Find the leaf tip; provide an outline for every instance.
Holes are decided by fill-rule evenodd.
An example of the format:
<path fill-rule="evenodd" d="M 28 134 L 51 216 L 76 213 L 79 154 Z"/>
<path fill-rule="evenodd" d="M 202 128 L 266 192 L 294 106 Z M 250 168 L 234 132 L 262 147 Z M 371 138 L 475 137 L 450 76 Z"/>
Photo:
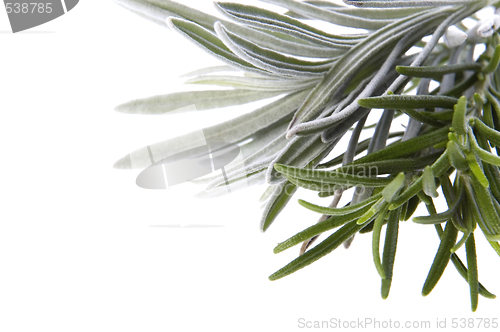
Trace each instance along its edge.
<path fill-rule="evenodd" d="M 274 163 L 274 168 L 277 172 L 284 173 L 282 172 L 286 169 L 286 165 L 276 163 L 275 165 Z"/>

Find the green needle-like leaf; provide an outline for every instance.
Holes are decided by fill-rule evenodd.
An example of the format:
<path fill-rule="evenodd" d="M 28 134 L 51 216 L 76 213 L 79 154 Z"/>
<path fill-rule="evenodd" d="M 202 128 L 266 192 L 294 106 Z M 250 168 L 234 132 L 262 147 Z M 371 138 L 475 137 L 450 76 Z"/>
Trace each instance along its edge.
<path fill-rule="evenodd" d="M 380 150 L 367 155 L 354 161 L 353 164 L 359 164 L 376 161 L 400 158 L 409 156 L 426 148 L 448 140 L 448 136 L 449 128 L 440 128 L 425 134 L 407 140 L 394 143 Z"/>
<path fill-rule="evenodd" d="M 435 180 L 434 174 L 430 166 L 427 166 L 424 170 L 422 177 L 422 184 L 423 192 L 427 195 L 434 198 L 438 197 L 436 181 Z"/>
<path fill-rule="evenodd" d="M 487 163 L 492 164 L 490 165 L 500 166 L 500 157 L 492 154 L 492 153 L 485 150 L 480 147 L 477 142 L 475 137 L 471 132 L 469 135 L 471 144 L 476 155 L 482 160 Z"/>
<path fill-rule="evenodd" d="M 413 96 L 411 95 L 389 95 L 389 96 L 365 98 L 358 100 L 358 104 L 363 107 L 368 108 L 398 109 L 407 109 L 430 108 L 437 108 L 435 107 L 451 109 L 457 103 L 457 99 L 452 97 L 444 96 L 420 95 Z"/>
<path fill-rule="evenodd" d="M 474 235 L 471 233 L 466 242 L 467 265 L 468 269 L 468 280 L 470 288 L 471 306 L 473 312 L 477 311 L 479 289 L 478 274 L 476 248 L 475 244 Z"/>
<path fill-rule="evenodd" d="M 325 232 L 344 225 L 350 222 L 354 221 L 358 219 L 367 213 L 373 205 L 368 205 L 358 210 L 341 215 L 332 216 L 300 232 L 283 242 L 278 244 L 274 249 L 275 254 L 283 251 L 294 246 Z"/>
<path fill-rule="evenodd" d="M 397 209 L 391 212 L 390 210 L 387 224 L 382 264 L 384 268 L 385 275 L 385 279 L 382 279 L 381 292 L 382 298 L 385 299 L 388 297 L 392 281 L 393 271 L 394 264 L 398 239 L 399 225 L 399 216 L 401 209 Z"/>
<path fill-rule="evenodd" d="M 267 72 L 257 68 L 249 63 L 241 59 L 229 50 L 219 38 L 210 31 L 194 23 L 181 19 L 170 17 L 167 22 L 171 28 L 179 32 L 192 41 L 197 45 L 232 66 L 235 66 L 242 69 L 265 75 L 267 75 Z"/>
<path fill-rule="evenodd" d="M 385 272 L 380 255 L 380 241 L 381 231 L 385 217 L 386 217 L 386 213 L 380 213 L 375 220 L 372 233 L 372 253 L 375 266 L 381 278 L 384 279 L 386 278 Z"/>
<path fill-rule="evenodd" d="M 431 66 L 422 66 L 418 67 L 404 66 L 397 66 L 396 71 L 401 74 L 406 76 L 424 78 L 440 79 L 447 74 L 460 72 L 465 71 L 480 71 L 482 67 L 477 63 L 466 63 L 462 64 L 451 65 Z"/>
<path fill-rule="evenodd" d="M 460 249 L 466 242 L 469 237 L 472 233 L 473 232 L 466 232 L 468 233 L 464 233 L 462 237 L 455 245 L 451 250 L 452 253 L 454 253 Z"/>
<path fill-rule="evenodd" d="M 387 209 L 388 204 L 382 197 L 380 200 L 370 207 L 370 209 L 361 216 L 357 221 L 357 225 L 362 225 L 370 222 L 376 218 L 380 213 L 384 213 Z"/>
<path fill-rule="evenodd" d="M 378 194 L 371 197 L 356 204 L 351 205 L 341 208 L 335 208 L 325 207 L 319 206 L 299 199 L 299 204 L 311 210 L 325 215 L 329 215 L 333 216 L 342 215 L 358 211 L 367 206 L 372 204 L 377 201 L 382 197 L 382 194 Z"/>
<path fill-rule="evenodd" d="M 423 179 L 424 178 L 420 177 L 416 180 L 395 199 L 389 206 L 389 210 L 393 210 L 397 208 L 402 205 L 414 196 L 418 194 L 422 189 L 423 183 Z M 441 155 L 431 167 L 433 172 L 436 177 L 438 177 L 445 173 L 449 168 L 450 164 L 447 151 Z"/>
<path fill-rule="evenodd" d="M 435 162 L 442 153 L 433 153 L 425 156 L 413 158 L 403 158 L 383 160 L 363 163 L 354 163 L 336 169 L 332 171 L 340 175 L 345 174 L 353 174 L 371 176 L 386 174 L 393 174 L 403 172 L 413 172 L 418 171 Z"/>
<path fill-rule="evenodd" d="M 474 176 L 478 181 L 484 188 L 488 188 L 489 186 L 489 182 L 481 166 L 478 162 L 475 153 L 466 151 L 465 153 L 467 162 L 468 162 L 469 167 Z"/>
<path fill-rule="evenodd" d="M 333 167 L 338 165 L 342 163 L 345 153 L 344 153 L 327 162 L 323 163 L 318 166 L 320 169 Z M 364 151 L 368 148 L 371 141 L 371 137 L 367 139 L 362 141 L 358 143 L 355 153 L 356 155 L 359 154 Z M 390 133 L 388 138 L 400 137 L 405 133 L 403 132 L 397 132 L 393 133 Z"/>
<path fill-rule="evenodd" d="M 494 128 L 494 121 L 493 116 L 491 103 L 487 102 L 488 103 L 484 104 L 482 108 L 483 112 L 482 111 L 483 115 L 482 118 L 484 122 L 488 127 L 493 128 Z"/>
<path fill-rule="evenodd" d="M 455 211 L 453 210 L 449 210 L 447 211 L 442 213 L 430 215 L 431 216 L 422 216 L 413 218 L 413 222 L 420 224 L 437 224 L 445 222 L 450 220 L 453 215 Z"/>
<path fill-rule="evenodd" d="M 420 197 L 417 195 L 418 196 L 413 196 L 406 204 L 406 210 L 404 216 L 401 218 L 400 216 L 400 220 L 405 221 L 409 220 L 415 212 L 419 205 L 421 201 Z"/>
<path fill-rule="evenodd" d="M 451 260 L 455 267 L 457 271 L 463 277 L 466 282 L 468 282 L 468 270 L 467 268 L 460 259 L 457 254 L 453 253 L 451 256 Z M 490 292 L 480 283 L 479 284 L 479 294 L 485 298 L 494 299 L 496 298 L 496 295 L 495 295 Z M 440 225 L 435 225 L 435 227 L 439 237 L 442 238 L 443 234 L 443 231 Z"/>
<path fill-rule="evenodd" d="M 273 274 L 269 278 L 271 281 L 279 279 L 297 271 L 314 262 L 338 248 L 341 244 L 354 235 L 366 225 L 358 225 L 355 221 L 351 221 L 335 232 L 322 242 L 306 252 Z"/>
<path fill-rule="evenodd" d="M 393 179 L 391 178 L 371 177 L 335 172 L 313 169 L 306 169 L 288 166 L 280 164 L 275 164 L 274 166 L 276 170 L 292 181 L 293 179 L 302 180 L 320 185 L 325 184 L 325 185 L 334 184 L 353 186 L 358 185 L 371 186 L 375 187 L 388 185 Z"/>
<path fill-rule="evenodd" d="M 455 132 L 459 135 L 466 135 L 467 133 L 467 124 L 465 120 L 466 113 L 467 109 L 467 101 L 466 97 L 462 96 L 463 97 L 460 97 L 455 107 L 454 108 L 454 114 L 453 119 L 452 126 Z"/>
<path fill-rule="evenodd" d="M 491 195 L 489 190 L 479 183 L 479 182 L 473 175 L 471 178 L 471 182 L 473 189 L 473 193 L 483 220 L 484 222 L 478 222 L 489 241 L 500 241 L 500 216 L 497 211 L 494 204 L 493 200 L 496 200 Z"/>
<path fill-rule="evenodd" d="M 443 93 L 443 95 L 448 96 L 455 97 L 459 97 L 468 89 L 476 83 L 479 79 L 479 74 L 475 74 L 463 80 L 448 90 Z"/>
<path fill-rule="evenodd" d="M 268 200 L 261 221 L 261 230 L 266 231 L 274 221 L 277 216 L 286 205 L 293 195 L 298 187 L 287 181 L 277 186 L 272 195 Z"/>
<path fill-rule="evenodd" d="M 452 222 L 447 222 L 439 247 L 425 282 L 422 291 L 422 296 L 427 296 L 432 290 L 436 285 L 441 277 L 450 259 L 451 255 L 451 250 L 455 244 L 457 237 L 458 231 Z"/>
<path fill-rule="evenodd" d="M 490 61 L 487 66 L 483 69 L 483 73 L 488 74 L 494 72 L 497 68 L 500 62 L 500 45 L 497 45 L 495 48 L 494 53 Z"/>
<path fill-rule="evenodd" d="M 382 197 L 383 195 L 385 201 L 389 203 L 393 201 L 394 198 L 398 195 L 399 191 L 403 188 L 405 179 L 405 177 L 404 173 L 399 173 L 382 191 Z"/>
<path fill-rule="evenodd" d="M 491 246 L 500 257 L 500 244 L 497 242 L 492 241 L 488 241 Z"/>
<path fill-rule="evenodd" d="M 493 143 L 498 146 L 500 146 L 500 132 L 488 126 L 479 119 L 477 118 L 471 118 L 469 122 L 477 131 L 487 139 Z"/>
<path fill-rule="evenodd" d="M 453 141 L 449 141 L 447 144 L 447 151 L 451 165 L 455 168 L 463 171 L 468 169 L 469 168 L 469 164 L 464 153 L 460 147 L 457 143 Z"/>

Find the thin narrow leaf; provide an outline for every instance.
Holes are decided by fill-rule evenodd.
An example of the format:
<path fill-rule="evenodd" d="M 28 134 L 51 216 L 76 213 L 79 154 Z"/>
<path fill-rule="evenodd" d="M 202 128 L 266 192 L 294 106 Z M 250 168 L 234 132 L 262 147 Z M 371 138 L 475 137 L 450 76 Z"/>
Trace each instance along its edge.
<path fill-rule="evenodd" d="M 382 149 L 355 160 L 352 164 L 358 164 L 381 160 L 394 159 L 409 156 L 428 147 L 432 146 L 438 143 L 446 141 L 448 137 L 449 128 L 440 128 L 425 134 L 403 141 L 393 143 Z"/>
<path fill-rule="evenodd" d="M 189 21 L 172 17 L 167 19 L 167 24 L 174 30 L 178 32 L 212 55 L 232 66 L 248 71 L 268 76 L 275 76 L 270 73 L 262 70 L 243 60 L 230 51 L 218 37 L 210 31 L 201 26 Z"/>
<path fill-rule="evenodd" d="M 369 29 L 378 29 L 394 21 L 390 20 L 367 19 L 335 12 L 322 9 L 303 2 L 301 2 L 290 0 L 263 0 L 263 1 L 284 7 L 295 12 L 305 16 L 326 21 L 334 24 L 356 28 Z"/>
<path fill-rule="evenodd" d="M 488 241 L 491 246 L 500 257 L 500 244 L 497 242 L 492 241 Z"/>
<path fill-rule="evenodd" d="M 460 259 L 457 254 L 453 253 L 451 256 L 451 260 L 455 267 L 458 273 L 463 277 L 466 282 L 468 282 L 468 270 L 465 266 Z M 496 296 L 490 292 L 480 283 L 479 284 L 479 294 L 486 298 L 493 299 L 497 298 L 496 297 Z M 441 239 L 443 235 L 443 231 L 441 227 L 441 225 L 435 225 L 436 230 L 439 237 Z"/>
<path fill-rule="evenodd" d="M 338 143 L 339 139 L 332 142 L 324 143 L 321 139 L 319 134 L 302 137 L 296 137 L 289 142 L 285 149 L 282 150 L 271 164 L 267 174 L 268 183 L 278 183 L 283 180 L 283 176 L 274 168 L 274 164 L 284 164 L 300 168 L 304 167 L 320 156 L 324 156 L 316 161 L 319 163 L 332 149 Z M 348 131 L 347 127 L 344 131 Z M 317 163 L 313 166 L 316 167 Z"/>
<path fill-rule="evenodd" d="M 382 197 L 383 195 L 385 201 L 389 203 L 393 201 L 396 196 L 398 195 L 399 191 L 403 188 L 405 180 L 405 174 L 401 172 L 386 186 L 384 188 L 382 191 Z"/>
<path fill-rule="evenodd" d="M 344 154 L 342 154 L 337 157 L 327 162 L 318 165 L 318 168 L 328 168 L 341 164 L 344 157 Z M 358 143 L 357 147 L 355 151 L 355 155 L 357 155 L 366 150 L 370 144 L 371 138 L 368 138 Z M 393 138 L 402 136 L 405 133 L 401 131 L 399 132 L 394 132 L 389 134 L 388 138 Z"/>
<path fill-rule="evenodd" d="M 460 204 L 464 196 L 464 182 L 460 181 L 460 177 L 456 178 L 456 182 L 454 186 L 449 179 L 449 174 L 445 174 L 440 177 L 440 184 L 448 206 L 450 210 L 454 210 L 451 220 L 459 231 L 466 233 L 469 231 L 460 213 Z"/>
<path fill-rule="evenodd" d="M 282 92 L 269 92 L 246 90 L 207 90 L 203 91 L 194 91 L 174 93 L 166 95 L 162 95 L 141 99 L 134 100 L 118 106 L 114 110 L 124 113 L 135 114 L 162 114 L 174 111 L 184 111 L 198 111 L 224 107 L 249 103 L 255 101 L 272 97 L 279 95 Z"/>
<path fill-rule="evenodd" d="M 474 237 L 473 232 L 468 238 L 466 242 L 467 265 L 468 269 L 468 280 L 470 288 L 471 306 L 472 311 L 474 312 L 477 310 L 479 289 L 478 274 L 477 262 L 476 249 Z"/>
<path fill-rule="evenodd" d="M 474 71 L 476 72 L 481 70 L 481 64 L 475 63 L 468 63 L 452 65 L 430 66 L 410 67 L 412 66 L 397 66 L 396 68 L 397 72 L 403 75 L 411 77 L 430 78 L 438 80 L 442 78 L 445 74 L 455 73 L 465 71 Z"/>
<path fill-rule="evenodd" d="M 460 201 L 458 199 L 456 203 L 452 206 L 445 212 L 440 213 L 436 214 L 432 214 L 428 216 L 422 216 L 413 218 L 413 222 L 420 224 L 436 224 L 444 222 L 451 220 L 459 205 Z"/>
<path fill-rule="evenodd" d="M 500 157 L 492 154 L 492 153 L 485 150 L 479 146 L 473 133 L 469 133 L 469 136 L 472 147 L 474 151 L 477 156 L 478 157 L 485 162 L 491 164 L 491 165 L 500 166 Z"/>
<path fill-rule="evenodd" d="M 344 214 L 345 215 L 332 216 L 311 226 L 300 232 L 283 242 L 278 244 L 274 249 L 274 253 L 278 253 L 301 243 L 318 235 L 356 220 L 365 214 L 371 208 L 371 204 L 356 211 Z"/>
<path fill-rule="evenodd" d="M 450 260 L 451 254 L 451 250 L 455 244 L 457 237 L 458 231 L 452 222 L 448 222 L 445 229 L 437 252 L 423 287 L 422 292 L 422 296 L 427 296 L 431 292 L 438 282 L 442 275 Z"/>
<path fill-rule="evenodd" d="M 471 151 L 465 151 L 466 159 L 468 163 L 470 169 L 473 174 L 474 178 L 478 180 L 478 181 L 484 188 L 488 188 L 489 186 L 489 182 L 485 175 L 481 166 L 478 162 L 477 158 L 475 153 Z"/>
<path fill-rule="evenodd" d="M 376 218 L 380 213 L 385 213 L 387 210 L 388 203 L 382 198 L 381 199 L 370 207 L 371 208 L 357 220 L 357 224 L 360 225 L 366 224 L 370 222 Z"/>
<path fill-rule="evenodd" d="M 494 53 L 490 61 L 487 66 L 483 69 L 483 73 L 488 74 L 493 73 L 497 68 L 500 62 L 500 45 L 497 45 L 495 48 Z"/>
<path fill-rule="evenodd" d="M 220 22 L 215 22 L 215 30 L 218 36 L 231 51 L 242 59 L 254 66 L 273 73 L 279 76 L 285 77 L 288 75 L 291 77 L 310 77 L 321 76 L 331 67 L 329 66 L 321 68 L 319 72 L 313 71 L 305 71 L 308 69 L 303 67 L 291 66 L 286 63 L 281 62 L 277 63 L 271 63 L 275 61 L 264 58 L 261 56 L 257 56 L 248 52 L 239 46 L 235 41 L 235 39 L 243 40 L 235 35 L 230 33 Z M 266 53 L 272 52 L 271 50 Z M 315 69 L 314 67 L 309 69 Z"/>
<path fill-rule="evenodd" d="M 159 161 L 171 156 L 184 152 L 189 151 L 197 147 L 205 145 L 207 141 L 216 142 L 225 142 L 228 144 L 233 144 L 241 141 L 251 136 L 257 131 L 267 128 L 274 123 L 278 122 L 293 111 L 301 102 L 308 91 L 300 91 L 286 96 L 270 104 L 260 108 L 250 113 L 245 114 L 220 124 L 206 128 L 201 131 L 196 131 L 164 141 L 144 147 L 129 154 L 117 161 L 114 166 L 116 168 L 126 169 L 135 168 L 144 168 L 149 166 L 155 162 L 151 160 L 149 152 L 150 151 L 155 161 Z"/>
<path fill-rule="evenodd" d="M 469 163 L 467 162 L 465 154 L 457 143 L 453 141 L 448 141 L 447 146 L 447 154 L 448 154 L 451 165 L 455 168 L 463 171 L 468 169 L 469 167 Z"/>
<path fill-rule="evenodd" d="M 430 108 L 437 108 L 435 107 L 451 109 L 458 101 L 456 98 L 444 96 L 420 95 L 391 95 L 393 96 L 373 97 L 358 100 L 358 104 L 363 107 L 370 108 L 397 109 L 407 109 Z"/>
<path fill-rule="evenodd" d="M 458 99 L 458 101 L 454 109 L 454 114 L 452 124 L 453 130 L 459 135 L 466 135 L 467 133 L 467 129 L 468 127 L 465 118 L 467 110 L 467 100 L 465 96 L 463 96 Z"/>
<path fill-rule="evenodd" d="M 273 274 L 268 278 L 271 280 L 277 280 L 297 271 L 314 262 L 333 251 L 334 250 L 364 227 L 366 225 L 359 225 L 354 221 L 352 221 L 345 225 L 319 244 L 306 252 Z"/>
<path fill-rule="evenodd" d="M 500 146 L 500 132 L 496 130 L 491 128 L 482 122 L 480 119 L 476 118 L 470 118 L 469 123 L 476 129 L 477 129 L 480 134 L 493 143 L 497 146 Z"/>
<path fill-rule="evenodd" d="M 326 215 L 336 216 L 358 211 L 366 206 L 371 205 L 375 202 L 379 200 L 382 196 L 380 193 L 358 203 L 341 208 L 322 207 L 299 199 L 299 204 L 313 211 Z"/>
<path fill-rule="evenodd" d="M 414 158 L 404 158 L 392 159 L 381 161 L 376 161 L 358 164 L 353 164 L 342 167 L 333 171 L 343 174 L 348 173 L 367 176 L 373 176 L 385 174 L 392 174 L 402 172 L 413 172 L 418 171 L 435 162 L 442 153 L 434 153 L 432 154 Z"/>
<path fill-rule="evenodd" d="M 275 169 L 289 179 L 297 179 L 326 184 L 346 184 L 353 185 L 376 186 L 385 186 L 392 182 L 393 178 L 370 177 L 353 175 L 314 169 L 306 169 L 288 166 L 280 164 L 274 164 Z"/>
<path fill-rule="evenodd" d="M 423 111 L 419 111 L 412 109 L 401 109 L 402 112 L 406 114 L 411 118 L 419 122 L 423 123 L 428 124 L 435 127 L 442 127 L 446 125 L 443 122 L 435 120 L 431 117 L 429 117 L 422 112 Z M 425 112 L 428 113 L 434 113 L 432 112 Z"/>
<path fill-rule="evenodd" d="M 415 212 L 421 201 L 419 196 L 418 195 L 413 197 L 407 202 L 407 208 L 406 210 L 402 221 L 406 221 L 410 219 Z"/>
<path fill-rule="evenodd" d="M 460 249 L 466 242 L 468 238 L 472 233 L 473 232 L 466 232 L 468 233 L 464 233 L 462 237 L 455 245 L 451 250 L 452 253 L 454 253 Z"/>
<path fill-rule="evenodd" d="M 391 212 L 390 210 L 387 224 L 382 263 L 384 270 L 386 278 L 382 279 L 381 292 L 382 298 L 385 299 L 388 297 L 392 281 L 393 273 L 393 269 L 395 261 L 396 251 L 398 239 L 399 225 L 399 217 L 401 209 L 397 209 Z"/>
<path fill-rule="evenodd" d="M 473 175 L 471 178 L 471 182 L 478 207 L 485 223 L 478 222 L 489 241 L 500 241 L 500 217 L 495 207 L 493 202 L 494 198 L 491 195 L 488 189 L 481 185 L 477 179 Z"/>
<path fill-rule="evenodd" d="M 296 191 L 296 186 L 291 183 L 287 181 L 283 183 L 276 186 L 274 191 L 269 198 L 264 211 L 261 221 L 261 227 L 262 231 L 266 231 L 274 221 L 278 215 L 283 209 Z"/>
<path fill-rule="evenodd" d="M 221 2 L 217 2 L 215 6 L 226 15 L 231 18 L 242 23 L 262 29 L 266 29 L 283 33 L 307 40 L 313 43 L 317 43 L 327 46 L 341 47 L 342 44 L 347 45 L 357 43 L 356 38 L 350 42 L 347 38 L 340 36 L 332 35 L 308 25 L 290 17 L 283 15 L 258 7 L 235 3 Z"/>
<path fill-rule="evenodd" d="M 407 189 L 403 191 L 401 195 L 398 197 L 390 204 L 389 209 L 393 210 L 400 206 L 419 193 L 422 189 L 422 181 L 424 180 L 420 177 L 412 183 Z M 450 165 L 448 158 L 448 154 L 446 150 L 436 161 L 431 167 L 435 176 L 439 177 L 449 169 Z"/>
<path fill-rule="evenodd" d="M 472 75 L 469 77 L 464 79 L 453 87 L 447 91 L 443 91 L 442 95 L 453 97 L 459 97 L 468 89 L 476 83 L 479 79 L 479 74 L 474 74 L 476 75 Z"/>
<path fill-rule="evenodd" d="M 386 214 L 387 213 L 380 213 L 375 220 L 372 233 L 372 254 L 374 263 L 378 273 L 381 278 L 384 279 L 386 278 L 384 266 L 382 265 L 382 261 L 380 255 L 380 241 L 381 231 Z"/>
<path fill-rule="evenodd" d="M 295 57 L 285 55 L 266 48 L 261 47 L 257 44 L 243 38 L 231 32 L 224 27 L 223 27 L 228 36 L 234 44 L 243 50 L 249 55 L 265 63 L 276 67 L 309 73 L 324 73 L 330 69 L 330 68 L 336 60 L 332 59 L 317 61 L 319 60 L 314 61 L 299 59 Z M 345 53 L 345 51 L 339 51 L 339 55 Z"/>
<path fill-rule="evenodd" d="M 438 195 L 437 190 L 436 192 L 437 187 L 434 175 L 430 166 L 427 166 L 424 170 L 422 177 L 422 184 L 423 192 L 427 195 L 434 198 L 438 197 Z"/>
<path fill-rule="evenodd" d="M 230 87 L 238 89 L 245 89 L 261 91 L 273 91 L 285 93 L 288 92 L 302 90 L 311 88 L 316 84 L 318 79 L 285 80 L 279 79 L 269 79 L 261 77 L 243 77 L 224 75 L 207 75 L 188 79 L 185 83 L 190 84 L 194 84 L 217 85 L 225 87 Z"/>

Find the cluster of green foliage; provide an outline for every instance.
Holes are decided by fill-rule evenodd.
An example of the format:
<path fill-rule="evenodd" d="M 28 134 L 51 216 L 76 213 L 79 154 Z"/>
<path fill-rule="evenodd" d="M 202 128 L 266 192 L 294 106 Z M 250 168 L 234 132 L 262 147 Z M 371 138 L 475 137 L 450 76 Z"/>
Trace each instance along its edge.
<path fill-rule="evenodd" d="M 282 278 L 310 264 L 352 240 L 355 234 L 371 232 L 374 263 L 382 281 L 382 298 L 388 297 L 393 273 L 400 222 L 412 219 L 414 223 L 434 225 L 440 242 L 422 291 L 423 295 L 430 294 L 450 261 L 469 285 L 473 311 L 477 309 L 478 295 L 495 298 L 479 281 L 474 232 L 477 227 L 500 256 L 500 69 L 500 36 L 496 31 L 500 25 L 500 16 L 492 14 L 486 19 L 476 18 L 475 13 L 486 6 L 496 7 L 498 1 L 476 0 L 375 0 L 347 1 L 343 4 L 326 1 L 264 0 L 289 10 L 280 14 L 254 6 L 231 3 L 216 3 L 217 7 L 229 20 L 208 15 L 168 0 L 119 0 L 123 6 L 157 23 L 170 27 L 227 64 L 195 72 L 187 83 L 213 85 L 227 89 L 178 93 L 132 101 L 116 108 L 125 113 L 164 114 L 184 106 L 195 104 L 197 111 L 279 97 L 267 105 L 247 114 L 204 130 L 207 139 L 241 145 L 250 152 L 243 162 L 231 166 L 224 175 L 210 177 L 207 189 L 214 190 L 247 179 L 266 181 L 270 185 L 265 195 L 266 205 L 262 219 L 262 230 L 268 229 L 299 187 L 317 191 L 319 196 L 334 199 L 327 208 L 299 200 L 300 204 L 320 214 L 320 221 L 279 244 L 274 251 L 278 253 L 302 243 L 301 255 L 271 276 L 271 280 Z M 151 145 L 159 159 L 197 146 L 193 134 Z M 333 34 L 313 27 L 308 20 L 320 20 L 346 27 L 361 29 L 356 34 Z M 373 128 L 365 123 L 370 112 L 381 112 L 371 138 L 360 141 L 362 132 Z M 349 134 L 349 144 L 344 153 L 330 160 L 331 151 L 345 134 Z M 391 126 L 399 115 L 408 115 L 408 124 L 403 132 L 390 132 Z M 343 193 L 354 186 L 355 190 L 351 202 L 343 207 L 336 207 Z M 446 211 L 437 213 L 435 206 L 438 190 L 442 192 L 448 207 Z M 130 154 L 115 163 L 117 168 L 131 168 Z M 421 202 L 426 206 L 429 215 L 412 217 Z M 151 162 L 146 156 L 141 164 L 139 152 L 134 158 L 137 167 L 149 166 Z M 334 232 L 316 246 L 310 246 L 318 236 L 329 231 Z M 466 265 L 455 253 L 463 245 L 466 252 Z M 474 61 L 474 51 L 484 44 L 484 52 Z M 381 255 L 381 234 L 385 224 L 385 238 Z M 464 19 L 474 20 L 474 25 L 467 29 Z M 430 81 L 438 86 L 430 92 Z M 365 171 L 375 169 L 376 175 Z"/>

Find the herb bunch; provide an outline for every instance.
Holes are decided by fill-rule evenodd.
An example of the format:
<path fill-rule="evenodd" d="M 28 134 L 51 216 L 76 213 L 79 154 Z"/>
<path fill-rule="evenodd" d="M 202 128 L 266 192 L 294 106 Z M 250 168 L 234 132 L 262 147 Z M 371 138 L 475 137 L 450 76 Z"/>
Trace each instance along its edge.
<path fill-rule="evenodd" d="M 267 230 L 298 189 L 305 188 L 330 199 L 326 207 L 299 200 L 300 204 L 320 214 L 317 223 L 277 245 L 275 254 L 302 243 L 300 256 L 270 276 L 271 280 L 280 279 L 314 262 L 342 245 L 348 246 L 357 233 L 372 233 L 373 260 L 382 282 L 382 298 L 389 296 L 400 222 L 411 219 L 416 223 L 433 225 L 441 241 L 421 293 L 425 296 L 432 291 L 450 261 L 469 285 L 473 312 L 477 307 L 478 295 L 495 298 L 478 280 L 475 240 L 476 226 L 500 256 L 500 69 L 500 36 L 496 31 L 500 26 L 500 16 L 495 14 L 480 21 L 474 13 L 487 6 L 498 6 L 499 1 L 477 0 L 344 0 L 345 4 L 326 1 L 263 0 L 287 9 L 281 14 L 254 6 L 223 2 L 215 4 L 227 21 L 168 0 L 117 0 L 121 5 L 146 18 L 178 32 L 227 64 L 194 72 L 187 83 L 211 85 L 227 89 L 183 92 L 135 100 L 119 106 L 117 110 L 125 113 L 162 114 L 193 104 L 200 110 L 243 104 L 275 97 L 274 101 L 252 112 L 203 130 L 206 141 L 225 142 L 216 146 L 219 151 L 237 143 L 250 152 L 242 161 L 229 167 L 224 174 L 209 177 L 207 190 L 216 190 L 243 180 L 268 183 L 261 228 Z M 137 150 L 116 162 L 116 168 L 145 168 L 158 161 L 188 150 L 192 153 L 183 157 L 197 157 L 199 138 L 195 132 Z M 313 28 L 309 20 L 319 20 L 359 30 L 353 34 L 337 34 Z M 365 123 L 371 111 L 380 115 L 370 139 L 360 140 L 363 132 L 373 128 Z M 348 147 L 341 155 L 331 158 L 333 148 L 346 133 L 349 137 Z M 408 116 L 408 123 L 403 132 L 391 132 L 391 126 L 399 116 Z M 434 205 L 440 189 L 449 209 L 438 214 Z M 343 207 L 336 207 L 348 188 L 355 188 L 351 202 Z M 428 215 L 412 217 L 421 202 L 428 209 Z M 318 245 L 311 246 L 320 234 L 335 230 Z M 465 264 L 455 253 L 463 245 L 466 252 Z M 475 60 L 474 52 L 482 44 L 485 51 Z M 381 234 L 385 224 L 385 239 L 381 255 Z M 464 19 L 474 20 L 473 26 L 467 29 Z M 437 86 L 431 92 L 431 80 Z"/>

